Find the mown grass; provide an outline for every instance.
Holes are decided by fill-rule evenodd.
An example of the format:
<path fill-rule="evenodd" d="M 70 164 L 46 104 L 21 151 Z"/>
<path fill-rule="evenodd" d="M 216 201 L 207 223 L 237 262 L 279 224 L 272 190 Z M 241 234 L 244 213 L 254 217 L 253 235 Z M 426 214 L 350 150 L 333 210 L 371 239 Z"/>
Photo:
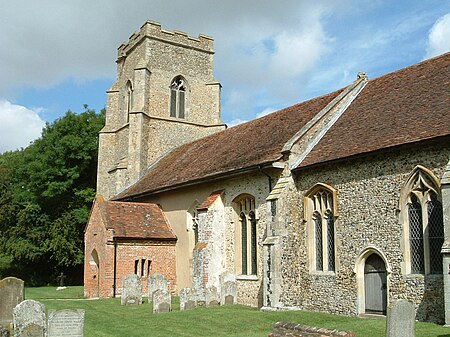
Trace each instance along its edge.
<path fill-rule="evenodd" d="M 26 288 L 26 298 L 38 300 L 45 305 L 47 310 L 76 309 L 84 309 L 86 313 L 85 320 L 85 337 L 132 337 L 136 336 L 175 337 L 187 336 L 204 337 L 216 336 L 257 337 L 267 337 L 275 322 L 280 321 L 294 322 L 314 326 L 356 332 L 358 337 L 376 337 L 385 336 L 385 320 L 378 318 L 359 318 L 303 311 L 263 312 L 257 309 L 238 305 L 212 308 L 198 308 L 188 311 L 179 311 L 179 304 L 177 296 L 173 298 L 173 311 L 165 314 L 152 314 L 152 306 L 148 303 L 138 306 L 120 306 L 120 299 L 89 300 L 83 299 L 83 287 L 71 287 L 57 292 L 55 288 L 45 287 L 43 288 Z M 450 337 L 450 329 L 435 324 L 418 322 L 416 326 L 416 337 Z"/>

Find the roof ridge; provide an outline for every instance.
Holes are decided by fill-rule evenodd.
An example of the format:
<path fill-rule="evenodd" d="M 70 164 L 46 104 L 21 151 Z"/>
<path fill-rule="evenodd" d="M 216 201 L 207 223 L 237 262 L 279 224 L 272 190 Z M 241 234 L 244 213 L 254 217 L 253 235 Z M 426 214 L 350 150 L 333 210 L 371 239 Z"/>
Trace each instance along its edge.
<path fill-rule="evenodd" d="M 341 93 L 330 102 L 321 110 L 292 137 L 289 141 L 285 143 L 281 152 L 283 153 L 288 152 L 292 149 L 292 146 L 316 124 L 330 111 L 335 107 L 352 91 L 362 82 L 367 80 L 367 78 L 358 76 L 356 80 L 345 88 Z"/>
<path fill-rule="evenodd" d="M 367 74 L 363 73 L 358 73 L 357 79 L 315 116 L 313 120 L 318 117 L 311 126 L 311 127 L 317 124 L 320 120 L 324 119 L 323 123 L 316 132 L 310 139 L 307 139 L 306 148 L 304 148 L 298 159 L 294 163 L 291 168 L 291 170 L 297 168 L 313 149 L 333 126 L 336 122 L 345 112 L 365 87 L 368 82 Z M 299 135 L 295 142 L 305 135 L 309 130 L 304 130 L 303 134 Z"/>
<path fill-rule="evenodd" d="M 450 57 L 450 51 L 427 59 L 425 59 L 416 63 L 411 64 L 384 74 L 382 74 L 373 78 L 368 81 L 373 81 L 378 80 L 381 78 L 399 73 L 401 73 L 408 70 L 412 68 L 416 68 L 424 66 L 429 63 L 436 62 L 436 60 L 442 58 L 446 59 L 444 58 Z"/>

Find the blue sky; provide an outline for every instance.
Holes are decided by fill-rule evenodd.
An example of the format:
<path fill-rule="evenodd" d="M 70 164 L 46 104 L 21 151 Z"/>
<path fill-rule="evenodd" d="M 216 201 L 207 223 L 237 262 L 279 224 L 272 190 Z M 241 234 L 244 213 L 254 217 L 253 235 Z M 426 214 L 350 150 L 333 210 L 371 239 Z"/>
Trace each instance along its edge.
<path fill-rule="evenodd" d="M 0 152 L 24 147 L 39 136 L 45 122 L 52 122 L 69 110 L 82 112 L 84 103 L 98 111 L 105 106 L 106 96 L 105 91 L 114 83 L 117 47 L 147 20 L 159 21 L 164 29 L 185 31 L 193 37 L 202 33 L 215 37 L 215 78 L 222 83 L 222 119 L 230 125 L 249 120 L 307 99 L 333 91 L 354 81 L 359 71 L 366 71 L 371 79 L 450 50 L 450 0 L 314 0 L 251 0 L 230 1 L 200 0 L 129 0 L 65 0 L 16 0 L 1 2 L 0 8 Z"/>

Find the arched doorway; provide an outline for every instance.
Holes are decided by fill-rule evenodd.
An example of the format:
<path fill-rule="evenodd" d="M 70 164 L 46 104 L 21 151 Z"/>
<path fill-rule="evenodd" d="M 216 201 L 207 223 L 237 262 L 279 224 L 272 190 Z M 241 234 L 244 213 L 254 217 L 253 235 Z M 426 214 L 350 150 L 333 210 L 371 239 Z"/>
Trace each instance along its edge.
<path fill-rule="evenodd" d="M 382 258 L 377 254 L 373 253 L 365 259 L 364 272 L 364 280 L 365 302 L 365 312 L 375 314 L 386 314 L 387 300 L 387 275 L 386 266 Z"/>
<path fill-rule="evenodd" d="M 93 281 L 93 297 L 100 297 L 100 288 L 100 267 L 98 254 L 96 250 L 94 249 L 91 254 L 90 263 Z"/>

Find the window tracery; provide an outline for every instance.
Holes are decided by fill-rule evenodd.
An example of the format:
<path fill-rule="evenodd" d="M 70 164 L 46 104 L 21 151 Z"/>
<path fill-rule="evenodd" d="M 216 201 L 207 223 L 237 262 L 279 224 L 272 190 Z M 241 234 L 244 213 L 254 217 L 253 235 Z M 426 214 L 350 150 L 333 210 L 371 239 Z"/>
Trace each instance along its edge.
<path fill-rule="evenodd" d="M 405 254 L 409 267 L 407 272 L 414 274 L 438 274 L 442 273 L 442 257 L 440 251 L 444 240 L 443 217 L 443 211 L 437 180 L 430 171 L 419 166 L 413 172 L 407 182 L 404 189 L 404 194 L 406 194 L 406 219 L 405 224 L 407 235 L 406 250 Z"/>
<path fill-rule="evenodd" d="M 248 195 L 244 195 L 235 199 L 235 207 L 239 217 L 239 224 L 237 229 L 239 234 L 238 240 L 239 244 L 238 254 L 240 261 L 240 268 L 239 270 L 242 275 L 257 275 L 257 221 L 255 211 L 255 197 Z"/>
<path fill-rule="evenodd" d="M 335 206 L 335 190 L 323 184 L 318 184 L 308 191 L 305 198 L 305 210 L 307 225 L 308 223 L 310 254 L 310 271 L 322 271 L 334 272 L 336 268 L 335 263 L 335 219 L 336 215 Z"/>
<path fill-rule="evenodd" d="M 170 116 L 177 118 L 185 118 L 186 94 L 186 82 L 181 76 L 177 76 L 172 82 L 170 88 L 171 95 L 170 96 Z"/>

